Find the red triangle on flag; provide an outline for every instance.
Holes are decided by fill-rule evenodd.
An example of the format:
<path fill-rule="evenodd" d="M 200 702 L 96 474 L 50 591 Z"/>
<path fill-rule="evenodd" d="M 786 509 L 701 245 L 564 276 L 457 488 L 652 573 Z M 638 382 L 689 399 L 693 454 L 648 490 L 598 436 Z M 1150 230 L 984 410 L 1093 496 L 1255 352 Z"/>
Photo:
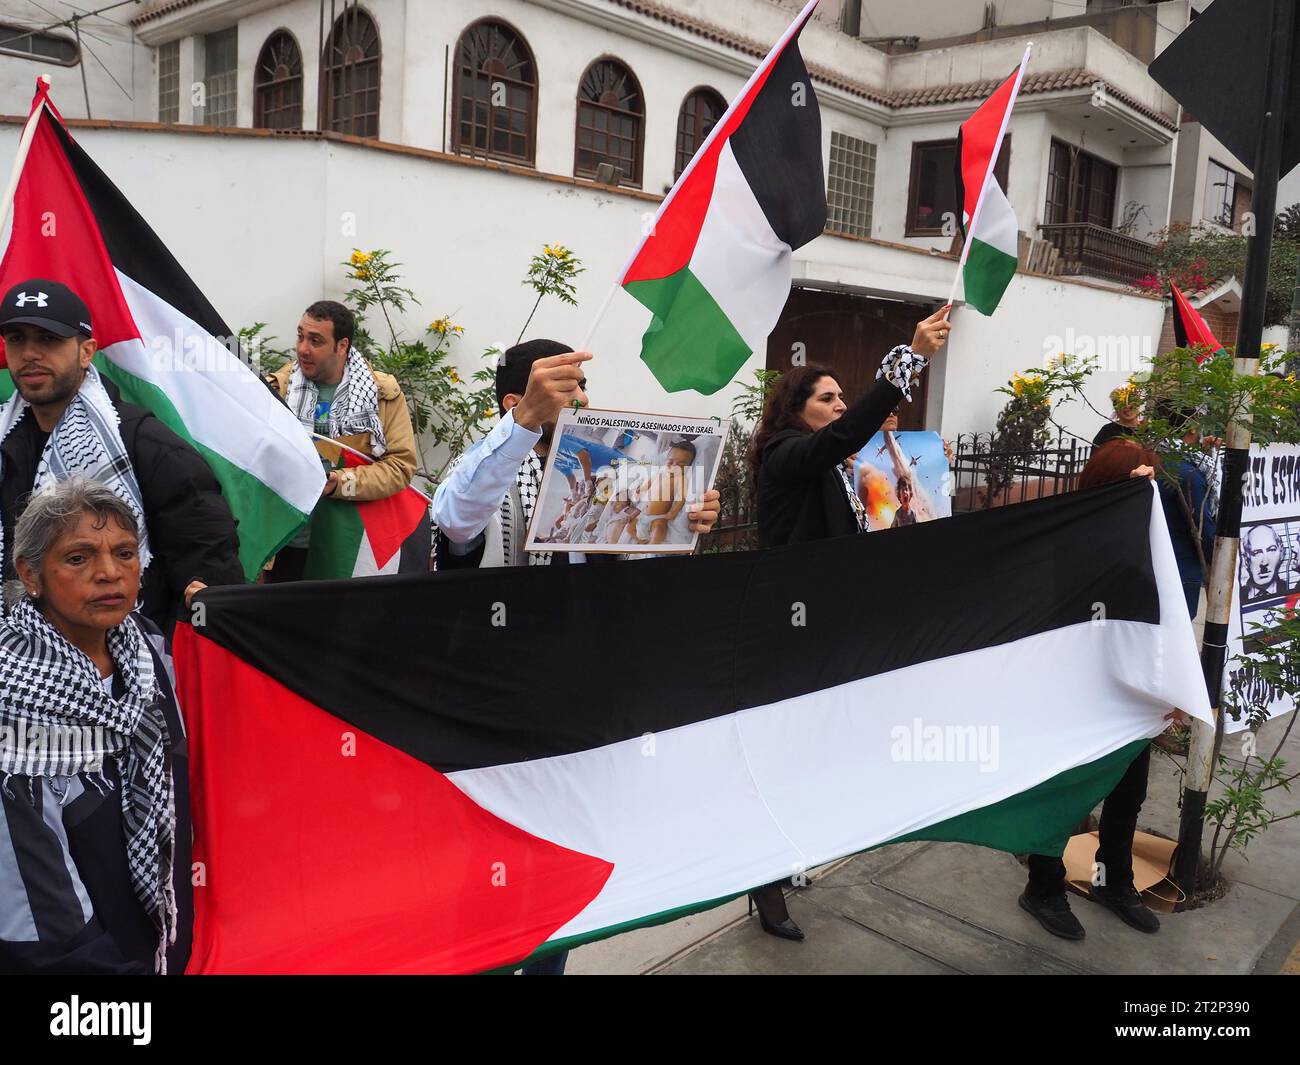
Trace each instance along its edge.
<path fill-rule="evenodd" d="M 186 625 L 180 625 L 174 643 L 179 698 L 186 718 L 193 786 L 194 863 L 204 876 L 195 889 L 195 931 L 190 973 L 471 973 L 513 965 L 527 957 L 599 895 L 614 868 L 609 862 L 540 838 L 482 808 L 441 773 L 303 698 Z"/>
<path fill-rule="evenodd" d="M 1171 279 L 1170 285 L 1173 301 L 1173 321 L 1177 346 L 1194 350 L 1197 364 L 1208 361 L 1223 350 L 1222 346 L 1216 338 L 1202 317 Z"/>
<path fill-rule="evenodd" d="M 70 287 L 87 304 L 99 349 L 141 336 L 129 310 L 97 222 L 61 142 L 57 125 L 62 125 L 43 85 L 39 84 L 32 111 L 39 116 L 14 199 L 11 236 L 0 267 L 0 293 L 25 280 L 36 278 L 58 281 Z M 3 363 L 3 345 L 0 341 L 0 367 Z"/>

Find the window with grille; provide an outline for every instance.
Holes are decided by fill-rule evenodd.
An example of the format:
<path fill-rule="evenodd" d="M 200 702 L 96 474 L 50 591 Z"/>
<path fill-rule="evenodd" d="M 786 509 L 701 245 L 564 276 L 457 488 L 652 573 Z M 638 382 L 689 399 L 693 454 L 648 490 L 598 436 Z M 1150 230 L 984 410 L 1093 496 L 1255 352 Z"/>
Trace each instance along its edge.
<path fill-rule="evenodd" d="M 381 69 L 380 41 L 377 27 L 370 15 L 354 5 L 346 8 L 336 20 L 326 43 L 323 72 L 324 84 L 324 129 L 373 139 L 379 136 L 380 77 Z"/>
<path fill-rule="evenodd" d="M 726 102 L 719 93 L 711 89 L 701 88 L 693 91 L 686 98 L 679 112 L 676 143 L 676 159 L 674 173 L 674 181 L 678 178 L 726 110 Z"/>
<path fill-rule="evenodd" d="M 1118 177 L 1117 166 L 1054 138 L 1051 143 L 1045 216 L 1047 224 L 1088 223 L 1108 228 L 1113 228 Z"/>
<path fill-rule="evenodd" d="M 962 207 L 957 198 L 957 139 L 913 143 L 905 236 L 926 236 L 945 235 L 945 225 L 956 227 L 948 231 L 949 235 L 960 232 L 960 215 Z M 994 170 L 995 177 L 1004 192 L 1008 189 L 1009 158 L 1011 138 L 1008 134 L 1004 139 Z"/>
<path fill-rule="evenodd" d="M 174 123 L 179 121 L 180 41 L 173 41 L 158 47 L 157 52 L 158 78 L 158 122 Z"/>
<path fill-rule="evenodd" d="M 621 171 L 620 183 L 640 187 L 642 180 L 642 163 L 644 128 L 644 103 L 639 83 L 628 68 L 616 60 L 602 59 L 592 64 L 583 75 L 579 87 L 576 132 L 575 176 L 594 178 L 601 163 L 610 163 Z"/>
<path fill-rule="evenodd" d="M 237 124 L 237 27 L 206 35 L 204 40 L 206 105 L 202 117 L 202 124 L 214 126 L 233 126 Z"/>
<path fill-rule="evenodd" d="M 0 23 L 0 53 L 34 59 L 52 61 L 65 66 L 75 65 L 79 59 L 78 47 L 74 39 L 7 23 Z"/>
<path fill-rule="evenodd" d="M 467 28 L 458 42 L 453 112 L 456 117 L 454 148 L 458 153 L 532 165 L 534 161 L 537 99 L 537 73 L 532 53 L 523 38 L 506 24 L 495 20 L 482 20 Z"/>
<path fill-rule="evenodd" d="M 1249 180 L 1230 168 L 1210 158 L 1207 164 L 1203 217 L 1226 228 L 1236 228 L 1244 213 L 1250 209 L 1252 186 Z"/>
<path fill-rule="evenodd" d="M 288 31 L 277 31 L 265 43 L 259 55 L 254 74 L 254 128 L 276 129 L 302 129 L 303 99 L 303 73 L 301 52 L 295 39 Z"/>
<path fill-rule="evenodd" d="M 832 130 L 827 195 L 827 229 L 851 235 L 869 237 L 871 232 L 876 156 L 876 144 Z"/>

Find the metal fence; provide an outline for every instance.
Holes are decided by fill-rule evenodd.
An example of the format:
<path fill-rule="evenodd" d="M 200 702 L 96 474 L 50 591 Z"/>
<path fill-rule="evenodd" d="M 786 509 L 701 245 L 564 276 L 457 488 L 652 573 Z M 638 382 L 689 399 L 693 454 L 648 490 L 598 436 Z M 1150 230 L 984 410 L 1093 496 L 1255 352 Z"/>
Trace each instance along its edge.
<path fill-rule="evenodd" d="M 977 433 L 958 436 L 955 444 L 953 472 L 954 483 L 953 511 L 959 513 L 1022 502 L 1076 489 L 1079 475 L 1092 453 L 1092 445 L 1063 433 L 1045 447 L 1020 451 L 1004 451 L 995 447 L 994 435 Z"/>
<path fill-rule="evenodd" d="M 994 447 L 994 433 L 960 435 L 955 442 L 953 468 L 954 514 L 1023 502 L 1076 489 L 1079 476 L 1093 451 L 1091 444 L 1063 433 L 1043 448 L 1007 452 Z M 721 496 L 721 515 L 713 531 L 699 540 L 698 554 L 758 549 L 756 506 L 745 453 L 748 441 L 747 437 L 729 444 L 716 484 Z"/>

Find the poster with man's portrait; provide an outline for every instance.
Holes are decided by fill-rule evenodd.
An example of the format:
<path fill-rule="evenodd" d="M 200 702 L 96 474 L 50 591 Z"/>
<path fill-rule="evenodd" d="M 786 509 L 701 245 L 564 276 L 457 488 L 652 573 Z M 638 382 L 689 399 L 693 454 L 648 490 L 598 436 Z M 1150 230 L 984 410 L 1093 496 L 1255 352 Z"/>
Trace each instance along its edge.
<path fill-rule="evenodd" d="M 1247 706 L 1268 708 L 1270 717 L 1296 709 L 1293 702 L 1252 667 L 1252 656 L 1284 617 L 1300 605 L 1300 446 L 1254 446 L 1250 453 L 1250 467 L 1245 487 L 1235 597 L 1230 621 L 1225 689 Z M 1233 732 L 1246 728 L 1246 719 L 1235 721 L 1229 715 L 1225 722 L 1226 731 Z"/>
<path fill-rule="evenodd" d="M 952 510 L 950 470 L 942 439 L 936 432 L 880 432 L 851 460 L 852 484 L 865 509 L 869 531 L 904 527 L 922 522 L 951 516 Z"/>

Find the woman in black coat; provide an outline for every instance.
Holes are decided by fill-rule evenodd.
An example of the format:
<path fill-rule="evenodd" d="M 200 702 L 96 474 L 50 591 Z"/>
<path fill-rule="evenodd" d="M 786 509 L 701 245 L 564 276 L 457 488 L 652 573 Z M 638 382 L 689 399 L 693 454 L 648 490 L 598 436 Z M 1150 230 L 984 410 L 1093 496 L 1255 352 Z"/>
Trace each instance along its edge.
<path fill-rule="evenodd" d="M 918 324 L 911 346 L 899 345 L 885 356 L 874 388 L 848 406 L 832 373 L 821 367 L 801 367 L 784 373 L 769 396 L 753 442 L 751 457 L 756 488 L 760 545 L 768 547 L 857 533 L 866 529 L 866 513 L 843 463 L 866 445 L 904 398 L 910 401 L 912 382 L 948 338 L 950 306 L 946 306 Z M 788 914 L 783 895 L 784 881 L 777 881 L 752 892 L 764 932 L 800 941 L 805 936 Z"/>

